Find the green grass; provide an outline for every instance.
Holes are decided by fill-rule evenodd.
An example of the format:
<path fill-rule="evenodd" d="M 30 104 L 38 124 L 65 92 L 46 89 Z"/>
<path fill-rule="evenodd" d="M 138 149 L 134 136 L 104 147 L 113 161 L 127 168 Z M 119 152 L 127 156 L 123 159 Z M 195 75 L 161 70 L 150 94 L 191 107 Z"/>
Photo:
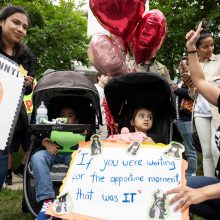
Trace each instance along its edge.
<path fill-rule="evenodd" d="M 17 190 L 3 189 L 0 193 L 0 220 L 31 220 L 35 218 L 29 214 L 26 214 L 22 213 L 21 209 L 22 195 L 23 194 L 22 190 Z"/>

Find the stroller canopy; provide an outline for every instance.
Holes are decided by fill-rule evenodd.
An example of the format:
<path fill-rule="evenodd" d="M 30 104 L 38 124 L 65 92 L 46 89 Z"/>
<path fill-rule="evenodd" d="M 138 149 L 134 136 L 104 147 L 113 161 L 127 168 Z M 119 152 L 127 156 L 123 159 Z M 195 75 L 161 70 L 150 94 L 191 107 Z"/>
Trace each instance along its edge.
<path fill-rule="evenodd" d="M 54 105 L 53 100 L 61 100 L 67 98 L 70 100 L 74 100 L 75 105 L 77 105 L 80 112 L 83 108 L 83 103 L 85 103 L 84 99 L 85 100 L 90 102 L 89 106 L 92 108 L 100 123 L 101 121 L 100 113 L 99 96 L 98 92 L 92 82 L 83 74 L 79 72 L 71 71 L 54 71 L 42 77 L 38 82 L 34 90 L 32 100 L 33 100 L 33 104 L 32 121 L 36 114 L 36 110 L 43 100 L 47 108 L 52 104 Z M 86 114 L 85 108 L 84 113 Z M 80 106 L 82 106 L 81 108 L 80 110 Z"/>
<path fill-rule="evenodd" d="M 114 78 L 106 85 L 105 90 L 105 94 L 111 113 L 117 122 L 119 116 L 122 109 L 125 104 L 130 108 L 134 108 L 142 106 L 148 106 L 152 108 L 158 108 L 162 107 L 164 111 L 166 110 L 170 112 L 175 112 L 175 104 L 173 100 L 173 94 L 168 83 L 164 78 L 157 74 L 148 72 L 146 73 L 137 73 L 131 73 Z"/>

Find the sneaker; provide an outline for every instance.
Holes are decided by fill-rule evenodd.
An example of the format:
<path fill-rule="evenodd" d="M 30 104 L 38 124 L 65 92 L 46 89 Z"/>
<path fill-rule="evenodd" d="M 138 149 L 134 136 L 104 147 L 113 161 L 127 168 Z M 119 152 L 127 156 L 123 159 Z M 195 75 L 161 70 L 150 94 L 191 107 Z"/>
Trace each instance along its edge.
<path fill-rule="evenodd" d="M 24 174 L 24 168 L 20 166 L 16 169 L 15 170 L 13 173 L 21 178 L 23 178 Z"/>
<path fill-rule="evenodd" d="M 8 171 L 8 173 L 5 180 L 5 184 L 8 185 L 12 185 L 12 173 L 9 173 Z"/>
<path fill-rule="evenodd" d="M 52 202 L 53 201 L 49 199 L 49 200 L 44 201 L 43 205 L 35 220 L 52 220 L 52 216 L 51 216 L 47 214 L 46 213 L 47 209 L 48 209 Z"/>

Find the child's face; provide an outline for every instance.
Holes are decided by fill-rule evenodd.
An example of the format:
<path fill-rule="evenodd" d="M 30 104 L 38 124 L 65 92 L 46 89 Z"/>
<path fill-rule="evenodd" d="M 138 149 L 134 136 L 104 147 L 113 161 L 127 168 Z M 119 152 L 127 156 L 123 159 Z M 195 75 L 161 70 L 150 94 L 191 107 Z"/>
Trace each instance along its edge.
<path fill-rule="evenodd" d="M 137 110 L 137 112 L 134 118 L 134 119 L 131 120 L 131 125 L 134 126 L 136 132 L 142 132 L 147 133 L 147 131 L 148 131 L 152 128 L 153 120 L 153 116 L 151 111 L 144 108 Z"/>
<path fill-rule="evenodd" d="M 67 123 L 70 124 L 76 124 L 78 120 L 77 119 L 75 112 L 74 113 L 73 109 L 69 108 L 62 108 L 60 117 L 68 118 L 67 119 Z"/>

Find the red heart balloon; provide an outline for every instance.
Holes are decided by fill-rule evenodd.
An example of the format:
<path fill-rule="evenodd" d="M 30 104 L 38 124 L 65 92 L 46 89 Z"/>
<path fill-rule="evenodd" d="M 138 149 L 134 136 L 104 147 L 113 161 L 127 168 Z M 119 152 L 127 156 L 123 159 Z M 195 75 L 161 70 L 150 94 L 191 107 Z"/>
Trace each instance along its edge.
<path fill-rule="evenodd" d="M 143 13 L 145 10 L 145 6 L 146 0 L 90 0 L 89 3 L 91 10 L 92 11 L 94 15 L 103 27 L 111 33 L 124 39 L 127 39 L 134 29 L 139 21 L 142 17 Z"/>
<path fill-rule="evenodd" d="M 156 55 L 158 51 L 161 47 L 167 35 L 168 31 L 166 19 L 162 12 L 156 9 L 152 10 L 151 10 L 145 14 L 139 23 L 136 29 L 132 40 L 133 50 L 134 57 L 137 64 L 144 62 L 156 56 Z"/>
<path fill-rule="evenodd" d="M 88 50 L 88 54 L 89 60 L 93 63 L 95 68 L 102 73 L 109 76 L 114 77 L 120 75 L 121 75 L 127 72 L 127 69 L 125 59 L 119 47 L 118 46 L 109 36 L 105 35 L 97 35 L 93 36 L 90 42 Z"/>

